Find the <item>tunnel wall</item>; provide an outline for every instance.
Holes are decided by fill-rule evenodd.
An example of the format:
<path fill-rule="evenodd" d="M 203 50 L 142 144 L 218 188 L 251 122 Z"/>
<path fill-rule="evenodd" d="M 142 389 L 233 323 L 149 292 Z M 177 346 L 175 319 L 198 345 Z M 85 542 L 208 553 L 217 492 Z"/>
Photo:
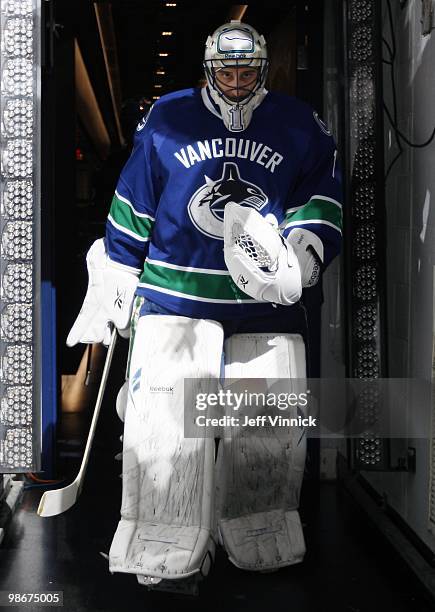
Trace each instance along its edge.
<path fill-rule="evenodd" d="M 323 276 L 323 303 L 321 317 L 321 377 L 326 378 L 345 378 L 345 323 L 343 315 L 344 310 L 342 254 L 329 265 Z M 340 16 L 337 12 L 337 0 L 324 0 L 324 43 L 323 66 L 323 96 L 324 102 L 322 111 L 324 119 L 335 138 L 341 163 L 344 152 L 342 128 L 340 121 L 343 111 L 341 107 L 340 77 L 339 58 L 342 53 L 338 31 L 342 26 Z M 335 472 L 335 462 L 337 450 L 346 455 L 346 447 L 344 439 L 321 438 L 320 463 L 320 474 L 322 479 L 329 479 L 333 477 Z"/>
<path fill-rule="evenodd" d="M 385 153 L 387 228 L 388 373 L 390 377 L 422 379 L 429 382 L 433 375 L 435 217 L 434 212 L 435 182 L 435 140 L 418 148 L 409 144 L 425 144 L 435 127 L 435 33 L 422 34 L 422 1 L 399 2 L 383 0 L 383 56 L 385 61 L 383 77 L 384 101 L 392 119 L 385 112 Z M 432 411 L 429 406 L 408 405 L 407 410 L 409 419 L 408 440 L 402 443 L 404 452 L 410 447 L 416 450 L 416 471 L 404 473 L 365 473 L 365 477 L 428 546 L 435 552 L 435 523 L 430 520 L 430 511 L 435 515 L 435 498 L 432 504 L 430 492 L 434 485 L 431 473 Z M 424 423 L 427 439 L 415 438 L 412 423 L 414 418 Z M 398 131 L 409 140 L 408 145 Z"/>

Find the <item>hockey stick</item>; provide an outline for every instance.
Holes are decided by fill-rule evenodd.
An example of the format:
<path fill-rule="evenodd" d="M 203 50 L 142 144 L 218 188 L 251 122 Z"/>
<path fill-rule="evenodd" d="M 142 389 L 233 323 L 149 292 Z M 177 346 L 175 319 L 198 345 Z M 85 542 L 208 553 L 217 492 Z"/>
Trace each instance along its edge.
<path fill-rule="evenodd" d="M 66 487 L 58 489 L 46 491 L 41 498 L 37 512 L 38 515 L 43 517 L 54 516 L 63 513 L 74 505 L 80 495 L 89 458 L 91 448 L 94 436 L 111 363 L 117 338 L 117 331 L 116 328 L 112 331 L 111 340 L 108 349 L 93 416 L 83 457 L 80 469 L 74 481 Z"/>

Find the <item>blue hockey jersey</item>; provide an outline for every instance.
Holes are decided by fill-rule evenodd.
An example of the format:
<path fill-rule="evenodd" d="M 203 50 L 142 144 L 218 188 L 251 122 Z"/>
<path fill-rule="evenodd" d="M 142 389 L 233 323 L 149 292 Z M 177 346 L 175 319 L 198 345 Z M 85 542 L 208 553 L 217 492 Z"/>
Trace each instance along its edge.
<path fill-rule="evenodd" d="M 251 316 L 273 315 L 274 305 L 254 300 L 235 285 L 225 265 L 223 253 L 223 219 L 225 204 L 230 201 L 253 207 L 263 215 L 273 212 L 286 236 L 294 227 L 303 226 L 317 234 L 324 244 L 326 266 L 340 250 L 342 226 L 341 187 L 334 140 L 313 109 L 299 100 L 285 95 L 269 92 L 255 112 L 246 131 L 235 133 L 227 130 L 206 89 L 188 89 L 164 96 L 154 104 L 148 115 L 137 127 L 134 149 L 120 176 L 107 220 L 106 241 L 109 256 L 112 260 L 142 271 L 136 293 L 180 315 L 221 320 Z"/>

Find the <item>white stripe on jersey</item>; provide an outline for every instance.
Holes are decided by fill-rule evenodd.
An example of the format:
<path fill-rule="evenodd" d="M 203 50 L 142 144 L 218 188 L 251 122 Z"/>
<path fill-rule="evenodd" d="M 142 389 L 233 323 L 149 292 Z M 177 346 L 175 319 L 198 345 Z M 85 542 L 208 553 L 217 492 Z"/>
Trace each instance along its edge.
<path fill-rule="evenodd" d="M 107 219 L 114 227 L 120 231 L 141 242 L 147 242 L 151 239 L 148 237 L 143 237 L 126 228 L 114 221 L 114 220 L 110 214 L 109 214 L 107 218 Z"/>
<path fill-rule="evenodd" d="M 282 229 L 284 230 L 290 227 L 311 224 L 321 224 L 326 225 L 331 227 L 337 231 L 341 234 L 342 234 L 342 232 L 340 228 L 339 228 L 334 224 L 328 221 L 324 220 L 315 219 L 311 219 L 309 220 L 302 220 L 290 222 L 285 225 Z"/>
<path fill-rule="evenodd" d="M 146 283 L 139 283 L 137 287 L 142 287 L 150 289 L 159 292 L 195 301 L 213 303 L 229 304 L 246 303 L 258 303 L 264 304 L 264 302 L 260 302 L 254 299 L 238 300 L 237 299 L 231 300 L 222 299 L 214 298 L 208 298 L 196 296 L 160 287 Z"/>
<path fill-rule="evenodd" d="M 186 267 L 161 261 L 151 259 L 147 257 L 145 262 L 158 266 L 188 272 L 204 273 L 209 274 L 223 275 L 228 276 L 229 274 L 228 270 L 207 269 L 191 267 Z"/>
<path fill-rule="evenodd" d="M 342 204 L 336 200 L 332 198 L 329 197 L 316 194 L 311 196 L 309 201 L 305 204 L 296 206 L 290 208 L 285 211 L 285 214 L 288 214 L 297 210 L 301 209 L 308 204 L 311 200 L 315 199 L 327 201 L 334 204 L 341 209 L 342 209 Z"/>
<path fill-rule="evenodd" d="M 118 191 L 115 190 L 115 194 L 118 199 L 126 204 L 132 209 L 134 213 L 137 217 L 146 218 L 150 219 L 151 221 L 155 221 L 155 218 L 149 215 L 144 213 L 140 213 L 137 211 L 129 200 L 123 196 L 120 195 Z"/>

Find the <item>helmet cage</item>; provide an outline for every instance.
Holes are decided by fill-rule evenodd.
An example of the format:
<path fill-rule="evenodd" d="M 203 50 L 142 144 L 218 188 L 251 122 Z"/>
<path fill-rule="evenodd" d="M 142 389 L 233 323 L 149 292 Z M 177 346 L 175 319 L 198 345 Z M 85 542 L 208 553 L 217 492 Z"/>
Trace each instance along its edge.
<path fill-rule="evenodd" d="M 225 59 L 206 59 L 203 63 L 208 85 L 225 101 L 231 105 L 237 104 L 244 105 L 248 103 L 265 84 L 269 63 L 267 58 L 258 58 L 234 57 Z M 238 79 L 239 75 L 238 70 L 236 85 L 229 89 L 243 93 L 235 98 L 227 95 L 220 89 L 219 84 L 226 85 L 218 79 L 219 70 L 226 68 L 254 68 L 258 71 L 253 88 L 249 82 L 249 86 L 240 84 Z"/>

